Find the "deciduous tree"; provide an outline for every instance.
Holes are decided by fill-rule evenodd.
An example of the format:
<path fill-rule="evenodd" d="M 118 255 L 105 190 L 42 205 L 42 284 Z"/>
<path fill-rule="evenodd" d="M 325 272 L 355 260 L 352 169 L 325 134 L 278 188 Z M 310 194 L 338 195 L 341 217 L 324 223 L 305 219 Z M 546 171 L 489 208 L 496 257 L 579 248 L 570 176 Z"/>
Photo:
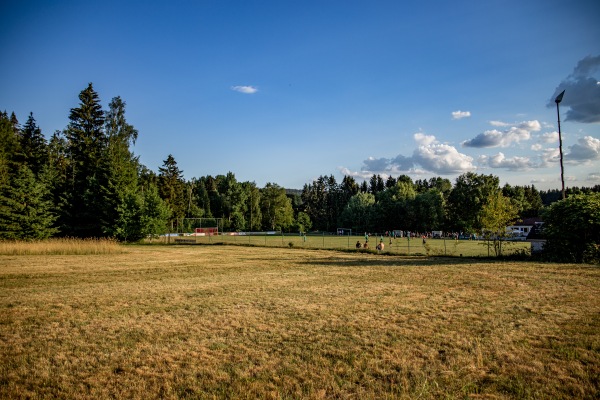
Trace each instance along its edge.
<path fill-rule="evenodd" d="M 492 175 L 485 175 L 468 172 L 458 177 L 454 186 L 448 198 L 448 223 L 452 229 L 456 229 L 465 232 L 470 233 L 481 230 L 482 226 L 479 220 L 480 212 L 482 208 L 491 196 L 496 194 L 500 190 L 499 185 L 499 178 Z"/>
<path fill-rule="evenodd" d="M 600 263 L 600 193 L 573 195 L 552 204 L 543 214 L 544 221 L 543 232 L 547 239 L 544 251 L 550 260 L 565 262 L 585 262 Z"/>
<path fill-rule="evenodd" d="M 285 189 L 274 183 L 267 183 L 261 194 L 261 206 L 263 221 L 263 226 L 267 227 L 272 230 L 286 230 L 293 224 L 293 211 L 290 199 L 286 196 Z"/>
<path fill-rule="evenodd" d="M 479 213 L 479 221 L 481 225 L 482 233 L 489 239 L 493 240 L 495 254 L 498 256 L 502 254 L 502 239 L 507 236 L 506 228 L 510 222 L 514 221 L 518 215 L 518 209 L 512 200 L 503 195 L 501 191 L 497 191 L 489 195 L 487 201 L 483 205 Z"/>

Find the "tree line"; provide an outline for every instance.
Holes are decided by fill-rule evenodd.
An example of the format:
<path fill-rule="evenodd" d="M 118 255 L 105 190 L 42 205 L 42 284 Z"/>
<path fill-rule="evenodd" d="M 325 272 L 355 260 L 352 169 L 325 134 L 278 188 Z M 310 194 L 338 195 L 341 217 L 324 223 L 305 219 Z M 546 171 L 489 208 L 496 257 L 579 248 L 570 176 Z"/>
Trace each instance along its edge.
<path fill-rule="evenodd" d="M 99 96 L 91 83 L 79 95 L 79 104 L 70 110 L 68 126 L 46 139 L 31 112 L 24 124 L 20 124 L 14 113 L 0 112 L 0 239 L 41 239 L 53 236 L 87 237 L 111 237 L 121 241 L 136 241 L 145 237 L 183 229 L 192 229 L 194 225 L 182 226 L 186 218 L 219 218 L 224 231 L 265 231 L 304 232 L 312 230 L 332 232 L 341 226 L 359 232 L 380 232 L 400 229 L 421 232 L 435 230 L 468 232 L 501 231 L 508 222 L 539 215 L 544 208 L 556 200 L 557 191 L 540 192 L 533 186 L 499 186 L 499 177 L 468 172 L 458 177 L 454 183 L 440 177 L 414 181 L 406 175 L 385 178 L 375 175 L 359 184 L 352 176 L 345 176 L 339 184 L 333 176 L 321 176 L 298 191 L 288 190 L 272 182 L 260 188 L 253 182 L 238 182 L 233 173 L 185 179 L 173 155 L 168 155 L 156 173 L 143 165 L 131 149 L 138 137 L 138 131 L 126 120 L 126 103 L 119 97 L 112 98 L 106 110 L 102 108 Z M 590 188 L 570 188 L 571 192 L 598 192 L 600 187 Z"/>

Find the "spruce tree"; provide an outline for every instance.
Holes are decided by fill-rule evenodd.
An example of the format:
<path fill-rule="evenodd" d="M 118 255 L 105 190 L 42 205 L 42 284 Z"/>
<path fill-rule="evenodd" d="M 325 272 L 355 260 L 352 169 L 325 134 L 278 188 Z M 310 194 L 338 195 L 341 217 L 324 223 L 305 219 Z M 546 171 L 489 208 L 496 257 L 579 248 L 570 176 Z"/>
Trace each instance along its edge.
<path fill-rule="evenodd" d="M 6 112 L 0 112 L 0 186 L 7 185 L 9 184 L 10 175 L 17 169 L 18 164 L 17 160 L 20 149 L 18 124 L 15 126 L 13 122 Z"/>
<path fill-rule="evenodd" d="M 21 165 L 11 178 L 10 185 L 4 185 L 0 190 L 0 237 L 6 239 L 46 239 L 58 231 L 53 226 L 56 217 L 52 211 L 53 207 L 48 188 L 41 181 L 37 180 L 32 171 L 25 165 Z"/>
<path fill-rule="evenodd" d="M 71 109 L 69 118 L 70 122 L 65 132 L 68 143 L 69 170 L 67 179 L 66 206 L 63 210 L 66 224 L 63 233 L 79 237 L 99 237 L 103 236 L 101 220 L 103 205 L 103 199 L 101 195 L 101 187 L 103 183 L 103 154 L 107 146 L 107 140 L 104 130 L 104 113 L 101 107 L 99 98 L 91 83 L 79 95 L 80 102 L 79 107 Z"/>
<path fill-rule="evenodd" d="M 20 140 L 23 163 L 27 165 L 36 176 L 39 174 L 43 167 L 48 161 L 48 151 L 46 139 L 44 137 L 41 130 L 37 125 L 32 113 L 31 112 L 28 118 L 22 129 Z"/>
<path fill-rule="evenodd" d="M 183 172 L 178 168 L 177 163 L 172 155 L 170 153 L 165 161 L 164 159 L 163 166 L 159 168 L 158 183 L 158 188 L 161 199 L 162 198 L 172 211 L 172 217 L 177 218 L 181 218 L 185 216 L 186 205 L 185 198 L 185 188 L 183 176 Z"/>
<path fill-rule="evenodd" d="M 102 229 L 105 234 L 121 240 L 131 240 L 140 235 L 135 233 L 140 228 L 133 228 L 140 224 L 141 199 L 138 193 L 138 160 L 130 150 L 129 146 L 135 143 L 138 133 L 136 129 L 125 120 L 125 104 L 120 97 L 114 97 L 110 103 L 105 122 L 105 132 L 107 139 L 107 146 L 102 159 L 103 163 L 102 193 L 103 202 L 102 209 Z"/>

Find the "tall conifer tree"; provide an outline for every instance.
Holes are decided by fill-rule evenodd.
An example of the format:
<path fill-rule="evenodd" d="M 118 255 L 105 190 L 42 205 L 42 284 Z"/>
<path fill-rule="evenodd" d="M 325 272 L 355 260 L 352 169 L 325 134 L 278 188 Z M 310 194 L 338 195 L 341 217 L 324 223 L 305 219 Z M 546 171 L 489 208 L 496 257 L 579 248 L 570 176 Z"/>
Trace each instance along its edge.
<path fill-rule="evenodd" d="M 172 155 L 169 154 L 162 167 L 159 168 L 158 183 L 158 187 L 160 196 L 170 208 L 172 212 L 172 217 L 177 218 L 181 218 L 185 216 L 185 188 L 183 176 L 183 172 L 178 168 L 177 163 Z"/>
<path fill-rule="evenodd" d="M 68 141 L 68 155 L 70 159 L 70 169 L 67 184 L 67 203 L 64 210 L 66 226 L 62 229 L 64 234 L 80 237 L 100 237 L 104 235 L 101 224 L 102 206 L 101 186 L 103 182 L 102 156 L 107 146 L 107 138 L 104 131 L 104 113 L 101 107 L 99 98 L 91 83 L 79 95 L 80 103 L 78 107 L 71 109 L 69 118 L 70 122 L 65 133 Z"/>
<path fill-rule="evenodd" d="M 48 149 L 46 140 L 42 134 L 41 130 L 37 125 L 32 113 L 31 112 L 28 118 L 22 129 L 20 140 L 22 157 L 22 161 L 31 169 L 35 176 L 39 174 L 43 167 L 48 161 Z"/>
<path fill-rule="evenodd" d="M 129 146 L 135 143 L 138 133 L 136 129 L 125 120 L 125 104 L 120 97 L 114 97 L 110 103 L 105 122 L 105 132 L 107 139 L 107 146 L 103 156 L 103 164 L 102 195 L 103 199 L 102 226 L 103 231 L 106 235 L 114 237 L 120 240 L 131 240 L 139 235 L 135 231 L 140 227 L 139 222 L 142 204 L 141 193 L 138 193 L 138 160 L 131 152 Z"/>
<path fill-rule="evenodd" d="M 0 238 L 11 239 L 45 239 L 57 232 L 53 225 L 56 218 L 52 210 L 52 204 L 49 191 L 44 183 L 37 180 L 32 171 L 25 165 L 20 165 L 11 178 L 10 185 L 4 185 L 0 190 Z"/>

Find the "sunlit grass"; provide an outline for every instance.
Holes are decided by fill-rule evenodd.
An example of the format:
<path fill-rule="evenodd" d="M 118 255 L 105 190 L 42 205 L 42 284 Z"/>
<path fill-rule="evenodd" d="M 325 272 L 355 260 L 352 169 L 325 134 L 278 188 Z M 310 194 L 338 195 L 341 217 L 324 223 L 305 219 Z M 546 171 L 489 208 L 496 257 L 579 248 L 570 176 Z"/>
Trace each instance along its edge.
<path fill-rule="evenodd" d="M 51 239 L 36 241 L 0 241 L 0 255 L 94 255 L 122 253 L 124 249 L 117 241 L 109 239 L 88 239 L 66 238 Z"/>
<path fill-rule="evenodd" d="M 415 258 L 317 250 L 232 246 L 133 246 L 125 253 L 93 256 L 17 257 L 0 255 L 0 398 L 340 398 L 363 399 L 396 398 L 597 398 L 600 393 L 600 268 L 584 265 L 498 262 L 453 258 Z"/>
<path fill-rule="evenodd" d="M 189 244 L 228 244 L 273 247 L 288 247 L 310 249 L 332 249 L 355 250 L 357 241 L 364 245 L 364 236 L 310 235 L 305 237 L 300 235 L 287 234 L 285 235 L 232 235 L 163 237 L 144 240 L 145 244 L 172 244 L 176 243 Z M 391 239 L 387 237 L 382 237 L 385 247 L 383 252 L 388 254 L 409 255 L 469 257 L 483 257 L 494 256 L 493 241 L 477 240 L 427 239 L 424 244 L 422 238 L 401 238 Z M 530 243 L 522 241 L 502 241 L 502 255 L 511 255 L 515 254 L 530 255 Z M 369 247 L 367 251 L 376 252 L 375 248 L 382 238 L 375 235 L 369 239 Z"/>

